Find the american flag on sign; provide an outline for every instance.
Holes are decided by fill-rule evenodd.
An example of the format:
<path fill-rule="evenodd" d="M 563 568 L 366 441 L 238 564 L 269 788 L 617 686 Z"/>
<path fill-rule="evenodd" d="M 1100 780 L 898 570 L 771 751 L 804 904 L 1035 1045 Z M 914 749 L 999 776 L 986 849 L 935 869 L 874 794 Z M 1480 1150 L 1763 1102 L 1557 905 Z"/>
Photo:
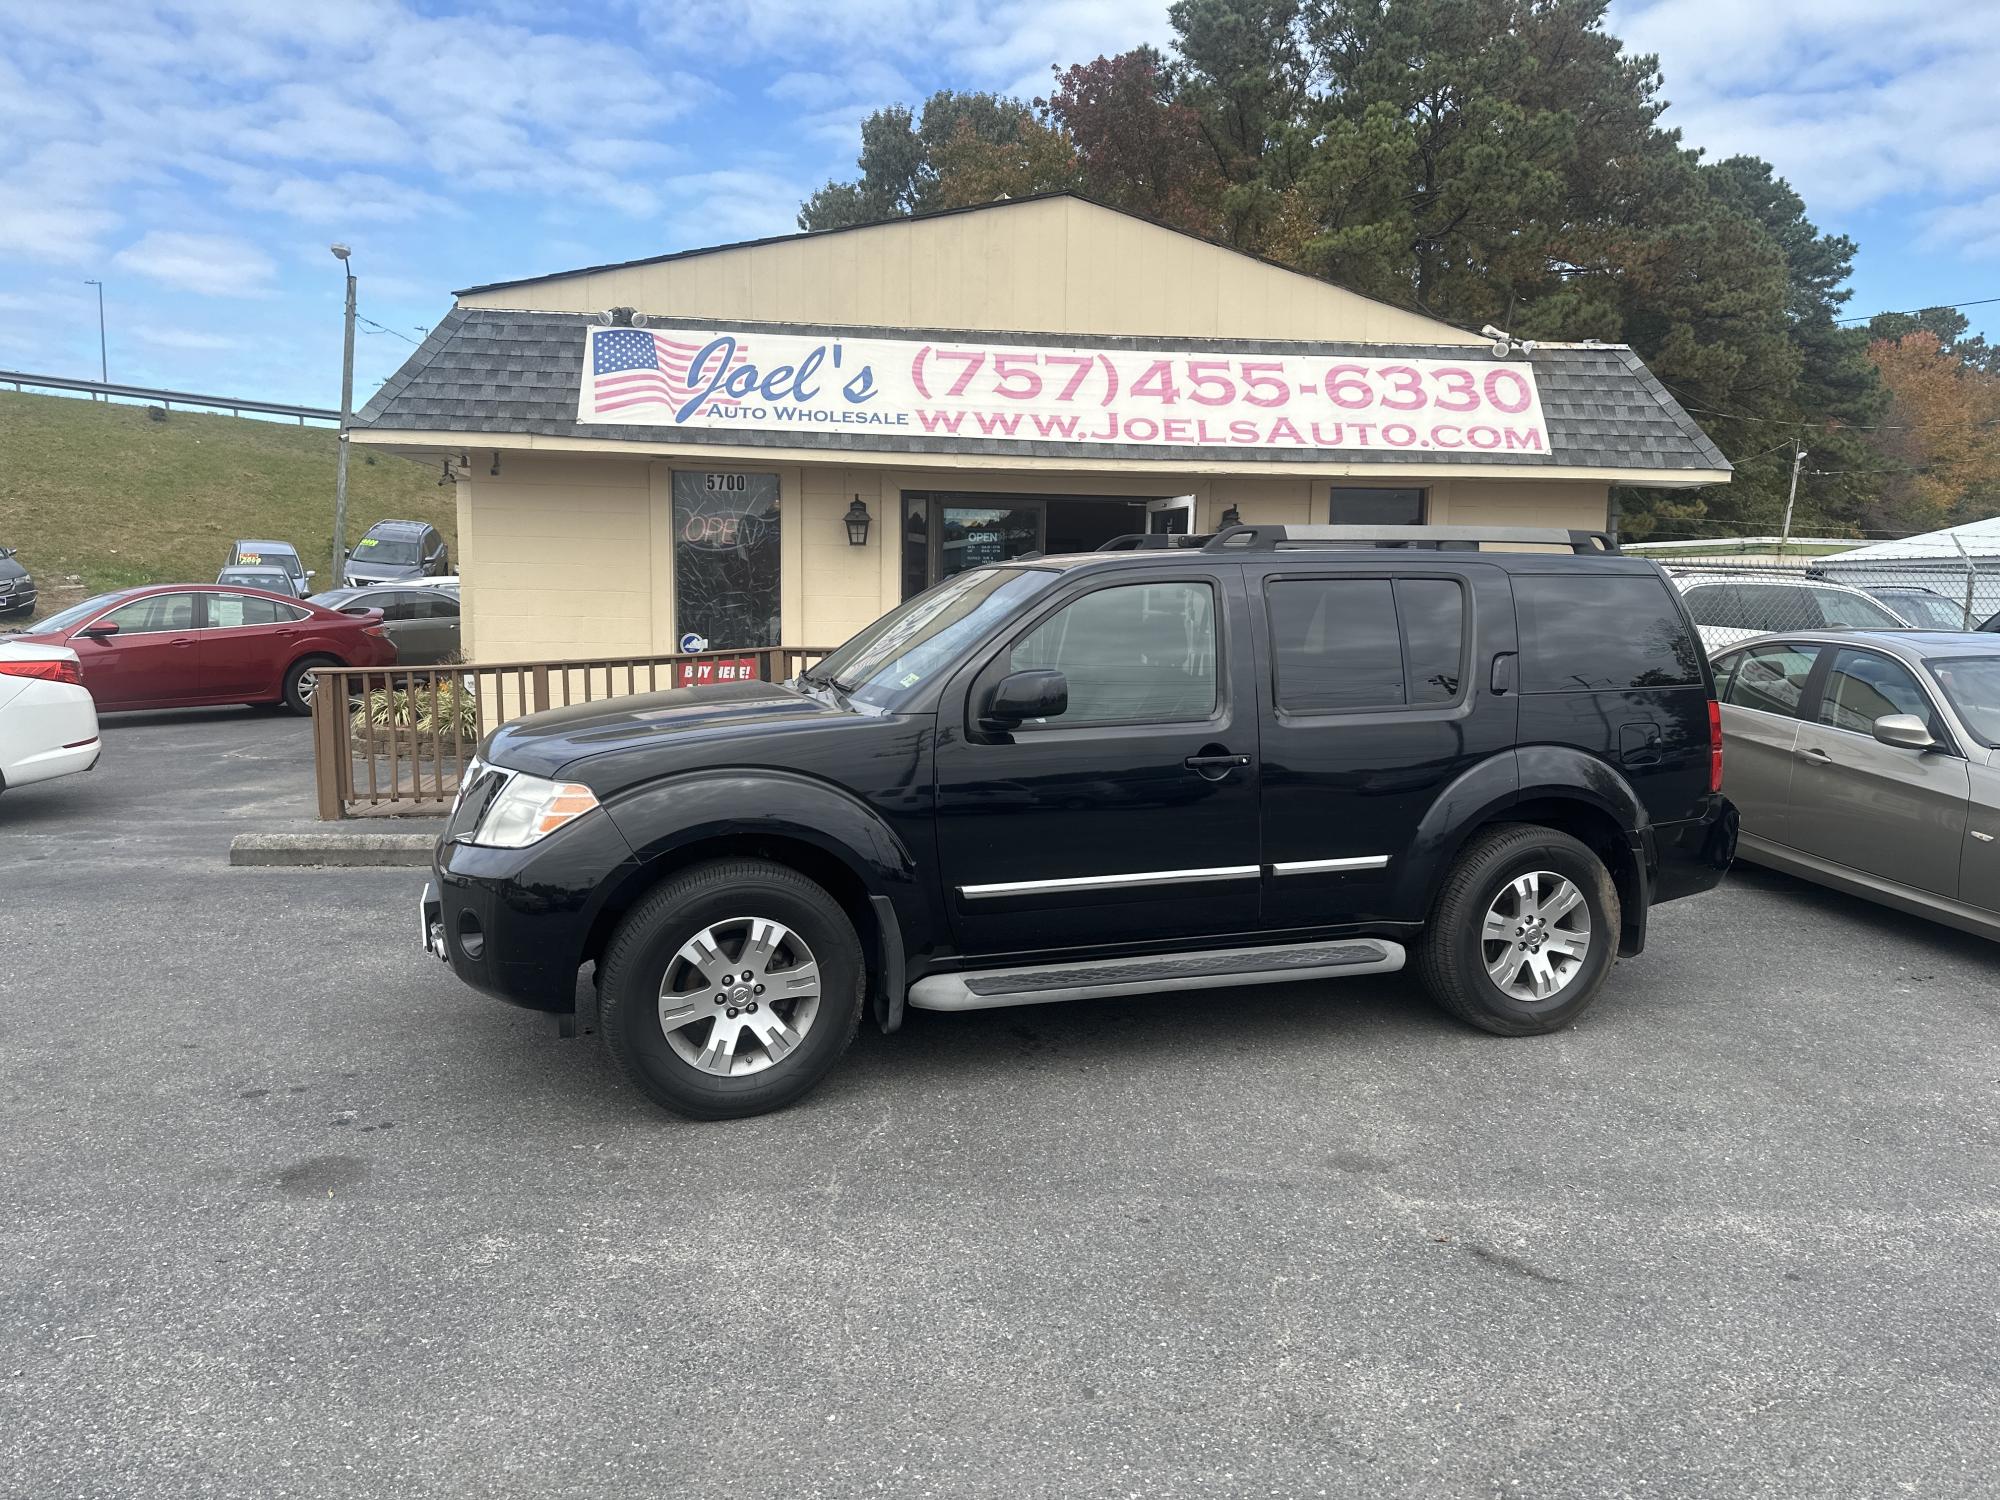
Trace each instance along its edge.
<path fill-rule="evenodd" d="M 592 339 L 591 414 L 604 414 L 650 403 L 680 408 L 695 395 L 690 380 L 690 362 L 706 345 L 678 340 L 662 333 L 639 329 L 596 331 Z M 745 363 L 749 346 L 738 343 L 727 362 L 732 369 Z M 714 354 L 702 371 L 701 385 L 706 388 L 713 379 Z"/>

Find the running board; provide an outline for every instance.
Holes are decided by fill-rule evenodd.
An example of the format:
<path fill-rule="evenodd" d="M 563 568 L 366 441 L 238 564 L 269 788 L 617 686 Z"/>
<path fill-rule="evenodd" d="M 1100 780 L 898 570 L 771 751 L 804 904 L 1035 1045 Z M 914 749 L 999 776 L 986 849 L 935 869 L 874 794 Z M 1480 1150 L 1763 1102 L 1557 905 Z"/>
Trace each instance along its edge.
<path fill-rule="evenodd" d="M 1227 949 L 930 975 L 910 986 L 907 1004 L 920 1010 L 961 1011 L 1092 998 L 1134 995 L 1397 972 L 1405 966 L 1405 949 L 1394 941 L 1366 938 L 1243 949 Z"/>

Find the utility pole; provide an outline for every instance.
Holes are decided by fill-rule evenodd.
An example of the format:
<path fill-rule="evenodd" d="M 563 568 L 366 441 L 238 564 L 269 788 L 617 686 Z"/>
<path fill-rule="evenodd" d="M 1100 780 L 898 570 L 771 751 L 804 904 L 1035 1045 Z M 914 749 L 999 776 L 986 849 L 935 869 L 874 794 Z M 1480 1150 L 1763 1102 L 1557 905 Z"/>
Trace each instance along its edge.
<path fill-rule="evenodd" d="M 84 284 L 93 285 L 97 290 L 97 295 L 100 329 L 100 381 L 108 385 L 108 357 L 105 334 L 105 319 L 102 281 L 95 279 L 86 279 Z M 104 399 L 109 399 L 107 394 Z"/>
<path fill-rule="evenodd" d="M 348 479 L 349 435 L 352 413 L 353 364 L 356 312 L 356 279 L 348 263 L 351 251 L 347 245 L 336 243 L 330 247 L 331 253 L 342 263 L 345 276 L 344 338 L 339 431 L 337 439 L 337 469 L 332 544 L 333 588 L 345 581 L 345 533 Z"/>
<path fill-rule="evenodd" d="M 1792 524 L 1794 506 L 1801 468 L 1807 454 L 1803 447 L 1795 445 L 1795 452 L 1786 507 L 1784 515 L 1780 548 L 1781 555 L 1788 543 Z"/>

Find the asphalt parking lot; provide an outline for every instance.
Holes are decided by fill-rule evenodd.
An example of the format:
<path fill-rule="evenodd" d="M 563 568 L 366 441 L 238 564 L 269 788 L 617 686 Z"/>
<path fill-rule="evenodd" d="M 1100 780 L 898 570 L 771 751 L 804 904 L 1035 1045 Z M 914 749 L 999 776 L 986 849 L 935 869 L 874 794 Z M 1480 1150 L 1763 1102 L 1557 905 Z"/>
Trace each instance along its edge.
<path fill-rule="evenodd" d="M 0 1218 L 0 1491 L 16 1495 L 1057 1496 L 1991 1496 L 2000 1449 L 2000 947 L 1760 872 L 1656 914 L 1652 950 L 1620 968 L 1585 1023 L 1554 1038 L 1503 1041 L 1457 1027 L 1400 979 L 914 1018 L 899 1037 L 863 1036 L 828 1087 L 788 1114 L 715 1126 L 664 1117 L 626 1088 L 597 1045 L 465 990 L 416 946 L 417 872 L 231 870 L 227 836 L 310 815 L 306 725 L 232 709 L 108 719 L 99 771 L 0 797 L 0 1014 L 9 1211 Z"/>

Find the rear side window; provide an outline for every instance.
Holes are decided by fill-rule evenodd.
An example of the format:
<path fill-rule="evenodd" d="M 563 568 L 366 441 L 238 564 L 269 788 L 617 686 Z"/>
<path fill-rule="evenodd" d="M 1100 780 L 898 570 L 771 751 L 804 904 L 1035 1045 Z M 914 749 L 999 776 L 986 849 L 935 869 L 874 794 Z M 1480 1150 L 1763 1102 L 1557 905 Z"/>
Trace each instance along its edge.
<path fill-rule="evenodd" d="M 237 594 L 210 594 L 207 602 L 208 628 L 231 628 L 286 623 L 305 618 L 306 612 L 273 599 Z"/>
<path fill-rule="evenodd" d="M 1452 579 L 1355 579 L 1276 579 L 1266 589 L 1278 707 L 1287 713 L 1308 714 L 1453 702 L 1458 697 L 1463 678 L 1465 615 L 1462 587 Z"/>
<path fill-rule="evenodd" d="M 1529 693 L 1639 689 L 1697 685 L 1703 682 L 1701 649 L 1663 578 L 1639 575 L 1579 574 L 1516 574 L 1514 588 L 1520 638 L 1522 691 Z"/>
<path fill-rule="evenodd" d="M 1734 706 L 1785 717 L 1798 717 L 1808 679 L 1816 662 L 1817 649 L 1783 645 L 1765 645 L 1746 650 L 1732 659 L 1725 672 L 1722 700 Z"/>

